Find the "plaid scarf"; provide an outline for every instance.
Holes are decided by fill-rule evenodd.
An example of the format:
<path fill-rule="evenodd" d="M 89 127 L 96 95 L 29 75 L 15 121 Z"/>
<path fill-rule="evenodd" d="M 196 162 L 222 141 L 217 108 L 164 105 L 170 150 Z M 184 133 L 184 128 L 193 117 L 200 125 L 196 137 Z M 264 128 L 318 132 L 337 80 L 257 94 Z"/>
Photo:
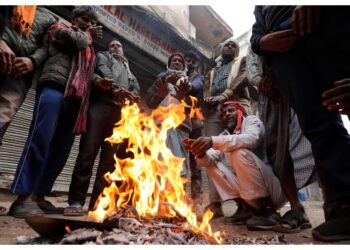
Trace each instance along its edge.
<path fill-rule="evenodd" d="M 92 39 L 89 33 L 85 33 L 89 38 L 90 42 L 88 47 L 75 53 L 72 59 L 72 65 L 68 80 L 66 87 L 64 96 L 73 98 L 81 100 L 81 104 L 74 130 L 74 133 L 79 134 L 84 133 L 86 129 L 87 113 L 89 105 L 89 100 L 91 84 L 91 78 L 94 70 L 95 56 L 94 50 L 92 46 Z M 57 23 L 52 26 L 50 37 L 50 42 L 52 43 L 57 28 L 62 27 L 66 29 L 70 29 L 76 32 L 80 29 L 74 26 L 69 26 L 63 23 Z"/>
<path fill-rule="evenodd" d="M 11 19 L 11 24 L 13 28 L 18 27 L 21 34 L 24 34 L 26 39 L 28 39 L 31 31 L 32 26 L 35 16 L 37 6 L 28 5 L 20 6 L 21 5 L 14 7 L 13 15 Z"/>
<path fill-rule="evenodd" d="M 245 116 L 247 116 L 247 113 L 245 109 L 239 102 L 233 101 L 227 101 L 223 103 L 224 106 L 228 105 L 232 105 L 237 111 L 237 123 L 236 127 L 234 131 L 235 134 L 239 134 L 241 133 L 241 129 L 244 115 Z"/>

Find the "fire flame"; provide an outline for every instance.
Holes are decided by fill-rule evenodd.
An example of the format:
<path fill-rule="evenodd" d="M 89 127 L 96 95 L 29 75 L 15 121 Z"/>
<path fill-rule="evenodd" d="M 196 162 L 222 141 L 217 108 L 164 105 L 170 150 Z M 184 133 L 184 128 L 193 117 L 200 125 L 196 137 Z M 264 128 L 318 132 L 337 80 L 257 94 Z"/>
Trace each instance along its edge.
<path fill-rule="evenodd" d="M 130 105 L 127 103 L 122 109 L 122 118 L 114 127 L 112 136 L 106 139 L 111 143 L 120 143 L 128 138 L 128 151 L 133 153 L 134 158 L 118 159 L 115 155 L 115 171 L 112 173 L 106 173 L 105 178 L 111 185 L 105 188 L 96 203 L 96 210 L 89 212 L 89 217 L 100 222 L 110 214 L 122 206 L 128 204 L 134 206 L 141 217 L 150 218 L 156 216 L 172 218 L 179 214 L 186 218 L 187 222 L 185 226 L 190 227 L 193 232 L 201 235 L 211 242 L 218 243 L 223 243 L 219 232 L 213 233 L 209 222 L 213 215 L 212 211 L 207 211 L 203 217 L 202 222 L 197 221 L 196 215 L 192 210 L 191 205 L 187 204 L 184 188 L 183 181 L 180 176 L 182 164 L 185 159 L 174 156 L 171 151 L 166 145 L 167 130 L 175 128 L 181 124 L 186 118 L 185 108 L 190 109 L 190 116 L 202 119 L 199 109 L 195 108 L 197 100 L 192 96 L 192 105 L 190 106 L 183 102 L 176 104 L 170 104 L 168 107 L 160 106 L 149 115 L 141 112 L 137 104 Z M 166 206 L 163 204 L 171 204 Z"/>

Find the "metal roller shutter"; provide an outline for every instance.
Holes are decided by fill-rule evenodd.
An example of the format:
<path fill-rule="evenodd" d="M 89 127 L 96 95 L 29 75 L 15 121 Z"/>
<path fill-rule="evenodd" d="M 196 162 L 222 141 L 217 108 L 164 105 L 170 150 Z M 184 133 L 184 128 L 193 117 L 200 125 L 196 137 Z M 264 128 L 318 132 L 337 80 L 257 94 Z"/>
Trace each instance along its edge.
<path fill-rule="evenodd" d="M 15 174 L 18 162 L 22 152 L 28 133 L 32 117 L 32 115 L 35 99 L 35 90 L 31 88 L 29 91 L 25 100 L 8 129 L 3 140 L 3 144 L 0 148 L 0 188 L 9 188 L 11 184 Z M 80 136 L 77 136 L 74 143 L 69 157 L 63 170 L 57 179 L 53 188 L 53 191 L 60 191 L 67 192 L 69 188 L 72 173 L 78 151 Z M 89 193 L 91 191 L 98 162 L 96 160 L 93 172 L 93 178 L 91 178 Z M 96 158 L 99 159 L 99 154 Z"/>

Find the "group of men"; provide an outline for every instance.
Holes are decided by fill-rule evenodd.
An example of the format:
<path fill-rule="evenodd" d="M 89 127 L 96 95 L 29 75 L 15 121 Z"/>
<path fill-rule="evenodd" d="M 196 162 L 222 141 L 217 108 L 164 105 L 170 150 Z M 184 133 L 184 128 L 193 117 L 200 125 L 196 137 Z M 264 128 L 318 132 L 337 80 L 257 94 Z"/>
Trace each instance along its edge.
<path fill-rule="evenodd" d="M 205 168 L 209 179 L 209 208 L 214 212 L 214 218 L 223 216 L 221 205 L 224 200 L 235 200 L 238 210 L 231 216 L 224 219 L 226 223 L 246 225 L 249 230 L 275 230 L 281 232 L 293 233 L 312 226 L 299 199 L 296 191 L 316 179 L 315 168 L 322 184 L 325 196 L 325 222 L 313 230 L 315 240 L 334 241 L 350 239 L 349 220 L 349 151 L 350 139 L 338 113 L 350 114 L 348 91 L 350 67 L 348 58 L 350 35 L 346 8 L 326 7 L 257 6 L 255 10 L 256 20 L 247 57 L 239 55 L 239 44 L 231 38 L 221 44 L 221 55 L 216 61 L 216 66 L 203 76 L 198 71 L 200 57 L 192 51 L 183 54 L 176 52 L 169 57 L 166 71 L 159 74 L 147 94 L 146 102 L 151 109 L 183 100 L 190 101 L 189 96 L 197 97 L 205 118 L 204 122 L 187 117 L 179 127 L 168 131 L 167 145 L 176 156 L 185 158 L 181 176 L 191 170 L 191 192 L 193 200 L 200 200 L 201 175 L 200 166 Z M 23 101 L 31 84 L 34 70 L 43 65 L 38 82 L 32 122 L 11 190 L 17 197 L 8 214 L 18 217 L 47 213 L 63 213 L 67 215 L 82 215 L 94 161 L 100 148 L 101 152 L 97 172 L 88 210 L 93 210 L 98 197 L 105 186 L 104 173 L 113 170 L 115 153 L 120 158 L 130 157 L 122 144 L 112 146 L 103 140 L 111 134 L 114 125 L 121 117 L 121 107 L 126 99 L 140 104 L 140 86 L 130 69 L 120 41 L 114 39 L 108 42 L 106 51 L 95 53 L 92 44 L 94 37 L 102 37 L 102 28 L 96 25 L 97 15 L 90 6 L 75 7 L 71 16 L 72 25 L 57 22 L 51 15 L 40 8 L 25 9 L 19 6 L 14 8 L 12 21 L 6 25 L 0 41 L 1 80 L 0 85 L 0 142 L 7 127 Z M 45 200 L 67 160 L 75 134 L 82 134 L 69 192 L 69 205 L 63 211 Z M 292 209 L 281 217 L 277 210 L 289 200 Z M 260 93 L 258 111 L 253 104 L 252 96 L 257 87 Z"/>

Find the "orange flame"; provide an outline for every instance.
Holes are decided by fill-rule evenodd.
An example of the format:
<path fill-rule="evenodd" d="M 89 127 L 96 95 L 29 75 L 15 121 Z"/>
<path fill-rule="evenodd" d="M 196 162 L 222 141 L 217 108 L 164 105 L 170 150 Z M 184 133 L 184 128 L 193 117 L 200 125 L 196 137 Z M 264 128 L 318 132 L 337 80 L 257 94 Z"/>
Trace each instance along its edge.
<path fill-rule="evenodd" d="M 197 100 L 191 96 L 192 102 L 192 106 L 187 105 L 184 101 L 178 104 L 171 104 L 166 107 L 160 106 L 149 115 L 142 113 L 136 104 L 130 105 L 127 103 L 122 109 L 122 117 L 113 130 L 112 136 L 106 139 L 111 143 L 121 143 L 123 140 L 128 139 L 128 151 L 133 153 L 134 158 L 119 159 L 115 157 L 115 171 L 112 173 L 106 173 L 105 178 L 111 185 L 105 188 L 97 201 L 96 210 L 89 212 L 89 217 L 100 222 L 111 213 L 126 204 L 132 204 L 136 209 L 141 217 L 147 218 L 158 216 L 172 218 L 178 213 L 187 219 L 186 226 L 191 228 L 194 233 L 200 234 L 211 242 L 222 243 L 220 232 L 212 233 L 211 227 L 209 221 L 214 214 L 210 211 L 206 211 L 200 224 L 190 205 L 186 203 L 183 181 L 180 176 L 183 162 L 185 159 L 174 156 L 171 151 L 166 145 L 167 134 L 167 130 L 175 128 L 178 126 L 186 119 L 185 108 L 191 108 L 190 113 L 191 117 L 196 117 L 203 120 L 199 110 L 195 108 Z M 171 204 L 169 207 L 162 204 Z"/>
<path fill-rule="evenodd" d="M 65 226 L 65 231 L 69 234 L 71 234 L 71 230 L 69 226 Z"/>

